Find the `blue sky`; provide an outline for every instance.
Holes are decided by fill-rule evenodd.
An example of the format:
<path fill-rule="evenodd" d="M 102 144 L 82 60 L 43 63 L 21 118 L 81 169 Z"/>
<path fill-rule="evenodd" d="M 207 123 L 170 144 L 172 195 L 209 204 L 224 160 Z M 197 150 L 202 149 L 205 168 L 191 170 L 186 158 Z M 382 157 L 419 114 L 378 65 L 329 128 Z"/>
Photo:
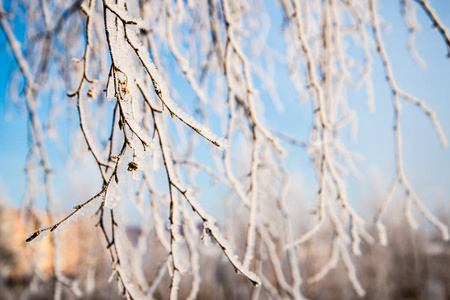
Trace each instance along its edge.
<path fill-rule="evenodd" d="M 404 90 L 426 101 L 429 107 L 435 111 L 447 138 L 450 139 L 450 59 L 446 58 L 447 50 L 439 34 L 431 28 L 431 24 L 423 12 L 418 9 L 418 19 L 422 28 L 421 33 L 417 35 L 415 45 L 418 52 L 427 64 L 425 68 L 418 67 L 406 51 L 406 30 L 398 16 L 398 3 L 384 1 L 380 11 L 384 18 L 392 24 L 391 29 L 383 34 L 387 49 L 398 84 Z M 447 201 L 450 194 L 450 150 L 442 148 L 428 118 L 414 106 L 410 103 L 402 102 L 403 150 L 405 171 L 408 178 L 420 197 L 436 210 L 434 199 L 442 197 Z M 361 138 L 355 146 L 355 150 L 364 154 L 366 158 L 364 165 L 367 171 L 377 169 L 382 178 L 386 176 L 391 180 L 393 175 L 392 134 L 392 109 L 390 93 L 384 81 L 384 76 L 380 74 L 381 66 L 378 61 L 374 65 L 374 82 L 376 113 L 371 113 L 364 109 L 358 99 L 354 99 L 355 107 L 359 113 L 360 129 L 359 134 L 370 138 Z M 431 1 L 445 26 L 450 27 L 450 1 Z M 366 178 L 361 187 L 370 185 Z M 444 202 L 443 204 L 448 211 L 450 206 Z"/>
<path fill-rule="evenodd" d="M 446 47 L 437 31 L 431 29 L 431 24 L 427 17 L 418 9 L 418 19 L 423 28 L 417 36 L 415 44 L 418 52 L 426 62 L 426 68 L 417 67 L 406 50 L 406 29 L 400 17 L 399 1 L 381 1 L 380 10 L 382 15 L 391 25 L 390 30 L 382 32 L 396 78 L 401 88 L 427 101 L 429 107 L 436 111 L 446 136 L 450 140 L 450 59 L 446 59 Z M 390 92 L 385 82 L 380 62 L 375 57 L 373 67 L 376 112 L 368 112 L 363 91 L 348 91 L 349 105 L 357 111 L 359 124 L 358 138 L 356 142 L 348 141 L 348 147 L 362 154 L 366 159 L 358 165 L 365 177 L 360 180 L 349 178 L 350 194 L 355 200 L 377 192 L 374 180 L 379 180 L 383 188 L 393 177 L 394 172 L 392 127 L 393 116 Z M 442 149 L 429 121 L 424 114 L 408 103 L 403 103 L 403 131 L 405 171 L 413 186 L 424 201 L 434 208 L 436 199 L 448 201 L 450 194 L 450 151 Z M 19 204 L 23 195 L 25 180 L 24 168 L 27 151 L 27 119 L 25 113 L 21 112 L 6 99 L 6 90 L 10 72 L 16 65 L 9 54 L 3 33 L 0 32 L 0 60 L 2 67 L 0 73 L 0 194 L 11 204 Z M 285 103 L 285 111 L 282 117 L 269 114 L 265 115 L 269 125 L 273 123 L 279 128 L 284 128 L 289 132 L 309 131 L 309 123 L 305 121 L 310 110 L 309 104 L 301 104 L 294 101 Z M 292 169 L 304 170 L 310 160 L 303 149 L 292 149 Z M 450 27 L 450 1 L 431 1 L 446 27 Z M 71 180 L 87 180 L 82 172 L 74 167 L 69 177 L 56 179 L 57 185 L 61 196 Z M 314 181 L 313 170 L 302 171 L 305 186 Z M 86 195 L 95 193 L 97 187 L 87 188 Z M 89 159 L 81 163 L 86 166 L 90 163 Z M 443 203 L 444 207 L 448 210 L 449 204 Z"/>

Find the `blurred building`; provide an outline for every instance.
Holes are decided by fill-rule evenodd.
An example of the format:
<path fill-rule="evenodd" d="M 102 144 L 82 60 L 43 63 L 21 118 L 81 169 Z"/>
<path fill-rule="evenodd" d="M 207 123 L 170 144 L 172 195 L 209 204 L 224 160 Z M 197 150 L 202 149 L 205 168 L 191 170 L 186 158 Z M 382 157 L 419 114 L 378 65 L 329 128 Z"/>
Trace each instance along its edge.
<path fill-rule="evenodd" d="M 54 250 L 49 235 L 44 236 L 41 240 L 34 242 L 26 243 L 25 241 L 28 235 L 41 226 L 48 224 L 48 216 L 44 213 L 38 216 L 29 212 L 22 216 L 18 209 L 12 208 L 4 207 L 0 209 L 0 270 L 2 277 L 15 278 L 22 278 L 31 276 L 33 271 L 37 272 L 44 276 L 51 276 L 53 268 L 53 256 Z M 85 248 L 86 249 L 89 237 L 82 221 L 72 223 L 59 233 L 59 260 L 61 271 L 65 274 L 70 275 L 76 273 Z M 24 220 L 28 220 L 27 224 Z"/>

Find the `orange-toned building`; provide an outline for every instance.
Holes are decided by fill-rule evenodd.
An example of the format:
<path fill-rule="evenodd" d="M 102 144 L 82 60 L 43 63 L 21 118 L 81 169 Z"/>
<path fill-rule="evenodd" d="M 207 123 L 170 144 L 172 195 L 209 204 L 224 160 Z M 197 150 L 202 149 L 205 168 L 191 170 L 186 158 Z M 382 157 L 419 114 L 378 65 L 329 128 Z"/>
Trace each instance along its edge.
<path fill-rule="evenodd" d="M 36 216 L 29 213 L 22 217 L 18 209 L 4 207 L 0 209 L 0 248 L 3 254 L 1 258 L 5 261 L 0 262 L 0 272 L 5 277 L 28 277 L 35 271 L 44 276 L 51 276 L 53 273 L 53 268 L 54 264 L 53 255 L 54 248 L 48 235 L 36 242 L 26 243 L 25 240 L 29 234 L 42 225 L 48 224 L 48 218 L 44 213 L 40 216 Z M 95 236 L 90 236 L 85 228 L 83 220 L 69 224 L 64 230 L 59 233 L 59 262 L 61 270 L 64 274 L 70 275 L 76 273 L 81 262 L 82 257 L 90 243 Z"/>

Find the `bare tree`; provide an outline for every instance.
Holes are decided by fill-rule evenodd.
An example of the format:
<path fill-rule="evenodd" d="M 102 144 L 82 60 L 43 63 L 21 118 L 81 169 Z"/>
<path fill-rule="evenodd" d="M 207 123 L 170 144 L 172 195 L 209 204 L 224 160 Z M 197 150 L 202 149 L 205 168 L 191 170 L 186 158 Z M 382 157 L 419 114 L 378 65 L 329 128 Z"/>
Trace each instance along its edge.
<path fill-rule="evenodd" d="M 374 219 L 380 242 L 385 245 L 388 241 L 383 216 L 396 189 L 403 190 L 407 203 L 405 214 L 411 226 L 417 226 L 410 209 L 414 205 L 429 222 L 439 230 L 444 240 L 449 240 L 448 227 L 432 214 L 417 196 L 404 171 L 402 153 L 401 102 L 414 103 L 428 118 L 444 148 L 447 142 L 434 112 L 425 101 L 403 90 L 395 78 L 382 36 L 377 1 L 330 0 L 322 1 L 283 0 L 275 1 L 206 0 L 196 1 L 121 0 L 29 1 L 11 1 L 9 8 L 0 2 L 0 23 L 18 68 L 10 84 L 15 104 L 25 107 L 29 124 L 29 151 L 26 164 L 27 186 L 23 202 L 23 210 L 35 210 L 39 199 L 44 198 L 51 225 L 30 229 L 29 243 L 50 232 L 54 251 L 54 299 L 60 299 L 63 287 L 81 295 L 77 282 L 64 276 L 60 270 L 57 232 L 83 214 L 94 214 L 112 264 L 112 275 L 124 296 L 131 299 L 152 298 L 166 273 L 170 276 L 169 298 L 177 300 L 180 284 L 190 283 L 186 298 L 196 299 L 201 283 L 201 263 L 205 248 L 201 241 L 215 243 L 234 269 L 255 286 L 251 293 L 252 298 L 264 297 L 301 299 L 302 277 L 297 249 L 323 231 L 330 232 L 331 257 L 307 282 L 317 282 L 340 263 L 345 266 L 349 282 L 360 297 L 365 291 L 358 278 L 352 256 L 361 254 L 360 243 L 374 243 L 370 227 L 350 204 L 346 178 L 348 171 L 358 174 L 354 163 L 359 155 L 347 149 L 342 129 L 356 124 L 356 113 L 351 109 L 345 96 L 346 90 L 364 86 L 369 107 L 373 106 L 371 67 L 373 60 L 381 61 L 392 99 L 396 170 L 387 196 Z M 57 220 L 52 171 L 54 162 L 49 148 L 55 143 L 67 143 L 71 160 L 86 154 L 93 157 L 101 183 L 96 194 L 81 200 L 66 217 Z M 290 179 L 285 153 L 293 147 L 303 148 L 309 154 L 316 177 L 314 224 L 299 235 L 293 229 L 300 217 L 290 214 L 294 200 L 286 204 Z M 292 96 L 311 104 L 311 125 L 308 139 L 303 141 L 270 127 L 263 117 L 264 109 L 283 107 L 286 95 L 280 95 L 279 68 L 288 75 L 297 94 Z M 450 34 L 427 1 L 401 0 L 402 13 L 410 35 L 409 52 L 419 60 L 413 44 L 417 26 L 415 9 L 424 10 L 450 55 Z M 145 272 L 144 258 L 150 251 L 148 241 L 154 232 L 164 252 L 159 270 L 151 277 Z M 130 242 L 126 223 L 119 216 L 127 213 L 124 203 L 132 204 L 140 215 L 137 242 Z M 204 189 L 209 202 L 223 202 L 227 216 L 221 225 L 199 200 Z M 270 25 L 279 27 L 285 44 L 273 44 L 269 37 Z M 13 28 L 14 18 L 24 18 L 24 39 L 18 37 Z M 362 59 L 354 58 L 343 45 L 350 41 L 363 54 Z M 67 138 L 59 126 L 67 122 L 71 134 Z M 241 239 L 237 228 L 242 224 L 246 230 Z M 67 115 L 77 119 L 60 120 Z M 300 205 L 303 199 L 299 198 L 294 201 Z M 211 188 L 208 179 L 217 185 Z"/>

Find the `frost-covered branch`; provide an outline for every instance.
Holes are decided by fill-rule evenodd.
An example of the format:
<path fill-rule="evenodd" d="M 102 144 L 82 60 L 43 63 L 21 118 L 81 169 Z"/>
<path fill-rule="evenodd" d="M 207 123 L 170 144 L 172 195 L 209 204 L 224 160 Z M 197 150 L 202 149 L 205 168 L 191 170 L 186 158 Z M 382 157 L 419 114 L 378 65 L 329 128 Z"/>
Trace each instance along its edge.
<path fill-rule="evenodd" d="M 23 211 L 31 211 L 35 217 L 27 219 L 28 242 L 41 239 L 49 233 L 57 233 L 84 214 L 94 215 L 102 246 L 111 262 L 110 281 L 115 280 L 120 293 L 128 299 L 179 298 L 201 298 L 210 278 L 229 275 L 221 260 L 248 280 L 234 296 L 244 298 L 302 299 L 304 293 L 341 265 L 350 287 L 361 297 L 365 294 L 365 280 L 361 279 L 359 261 L 373 242 L 371 224 L 377 229 L 381 244 L 386 245 L 389 228 L 384 222 L 399 187 L 405 194 L 404 216 L 412 228 L 418 228 L 417 211 L 439 230 L 444 240 L 449 240 L 448 226 L 431 212 L 408 180 L 403 155 L 401 103 L 406 102 L 426 116 L 443 147 L 447 146 L 446 137 L 431 103 L 402 89 L 382 35 L 383 24 L 375 0 L 285 0 L 263 1 L 227 0 L 171 1 L 107 0 L 39 1 L 19 0 L 6 7 L 0 0 L 0 24 L 15 64 L 10 81 L 11 103 L 28 116 L 29 146 L 25 169 L 27 184 L 23 199 Z M 369 203 L 356 197 L 352 183 L 365 175 L 360 165 L 363 155 L 352 151 L 351 140 L 369 137 L 358 134 L 358 113 L 350 94 L 361 89 L 369 110 L 375 110 L 373 63 L 380 60 L 386 84 L 392 95 L 395 174 L 372 224 L 360 214 Z M 402 0 L 400 15 L 408 32 L 407 48 L 418 64 L 421 60 L 414 47 L 414 37 L 420 33 L 415 10 L 422 9 L 450 51 L 449 32 L 435 9 L 426 1 Z M 61 298 L 66 290 L 88 297 L 93 286 L 77 286 L 83 273 L 68 276 L 61 270 L 60 235 L 51 234 L 52 251 L 52 281 L 55 299 Z M 88 183 L 75 182 L 71 177 L 77 166 Z M 67 205 L 62 199 L 76 203 L 72 210 L 60 215 L 57 210 Z M 301 270 L 309 269 L 311 263 L 315 272 L 305 279 Z M 54 188 L 56 176 L 69 187 Z M 308 257 L 308 249 L 317 250 L 318 259 Z M 211 261 L 221 268 L 214 277 Z M 39 207 L 44 207 L 46 217 L 40 217 Z M 92 187 L 97 193 L 84 195 Z M 208 247 L 209 240 L 219 247 Z M 35 279 L 40 270 L 34 268 Z M 17 33 L 24 27 L 25 35 Z"/>

